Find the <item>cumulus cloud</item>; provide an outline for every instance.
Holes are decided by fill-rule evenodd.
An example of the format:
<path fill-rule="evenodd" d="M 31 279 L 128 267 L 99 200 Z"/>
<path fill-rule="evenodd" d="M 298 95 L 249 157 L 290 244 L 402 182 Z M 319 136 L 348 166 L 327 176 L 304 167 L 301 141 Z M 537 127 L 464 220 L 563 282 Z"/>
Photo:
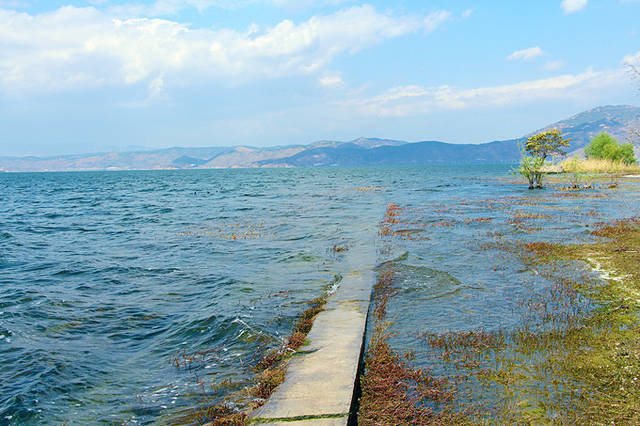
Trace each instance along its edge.
<path fill-rule="evenodd" d="M 420 31 L 431 32 L 450 17 L 448 12 L 440 11 L 424 16 L 397 16 L 377 12 L 373 7 L 365 5 L 342 10 L 328 15 L 315 16 L 301 23 L 284 20 L 272 27 L 264 28 L 251 27 L 247 33 L 229 29 L 191 29 L 188 25 L 164 19 L 117 19 L 105 12 L 91 7 L 81 8 L 67 6 L 52 12 L 35 15 L 0 9 L 0 88 L 6 90 L 56 90 L 89 86 L 124 85 L 150 81 L 161 75 L 164 87 L 174 84 L 185 84 L 200 79 L 225 81 L 235 83 L 260 78 L 271 78 L 314 73 L 324 69 L 337 55 L 344 53 L 352 54 L 388 39 Z"/>
<path fill-rule="evenodd" d="M 587 6 L 588 0 L 562 0 L 561 5 L 561 6 L 565 13 L 569 14 L 572 13 L 579 11 L 583 9 Z"/>
<path fill-rule="evenodd" d="M 534 59 L 539 56 L 543 55 L 543 50 L 538 46 L 534 46 L 536 47 L 532 47 L 516 51 L 511 54 L 506 58 L 509 60 L 514 60 L 529 61 Z"/>
<path fill-rule="evenodd" d="M 379 116 L 404 116 L 421 115 L 438 110 L 456 110 L 480 107 L 512 105 L 544 100 L 571 98 L 587 92 L 604 88 L 620 82 L 624 80 L 624 70 L 618 70 L 603 72 L 598 72 L 590 69 L 580 74 L 568 74 L 545 79 L 536 80 L 507 85 L 468 89 L 464 89 L 446 85 L 437 87 L 407 86 L 396 87 L 378 96 L 366 99 L 349 101 L 351 105 L 366 113 Z"/>

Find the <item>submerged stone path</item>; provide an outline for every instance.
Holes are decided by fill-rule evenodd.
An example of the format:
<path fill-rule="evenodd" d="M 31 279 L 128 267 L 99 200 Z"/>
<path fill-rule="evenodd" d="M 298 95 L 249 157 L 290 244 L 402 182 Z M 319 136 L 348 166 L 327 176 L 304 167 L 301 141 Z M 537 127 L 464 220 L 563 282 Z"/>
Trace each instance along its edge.
<path fill-rule="evenodd" d="M 286 370 L 286 379 L 274 392 L 266 403 L 252 413 L 251 423 L 315 426 L 346 425 L 348 421 L 358 373 L 359 364 L 363 347 L 365 329 L 372 288 L 375 279 L 374 270 L 375 250 L 373 246 L 357 252 L 358 261 L 357 269 L 345 274 L 336 292 L 330 296 L 324 310 L 318 314 L 307 337 L 309 344 L 300 348 L 297 354 L 290 360 Z"/>

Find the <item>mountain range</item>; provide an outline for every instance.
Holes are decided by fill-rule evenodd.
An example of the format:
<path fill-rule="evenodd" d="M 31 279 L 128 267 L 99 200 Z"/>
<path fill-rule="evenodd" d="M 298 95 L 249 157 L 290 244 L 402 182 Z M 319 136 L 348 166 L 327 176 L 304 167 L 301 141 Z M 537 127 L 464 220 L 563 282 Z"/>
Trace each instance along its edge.
<path fill-rule="evenodd" d="M 299 167 L 401 165 L 464 164 L 483 164 L 516 163 L 521 155 L 520 145 L 531 135 L 543 130 L 554 128 L 560 129 L 565 137 L 571 138 L 570 155 L 581 155 L 592 137 L 601 132 L 609 133 L 620 141 L 625 142 L 633 128 L 640 128 L 640 108 L 626 105 L 597 107 L 557 122 L 517 139 L 475 144 L 454 144 L 436 141 L 409 142 L 376 138 L 361 138 L 347 142 L 330 140 L 324 140 L 305 145 L 293 145 L 263 148 L 244 146 L 196 148 L 172 148 L 144 151 L 67 155 L 48 157 L 0 157 L 0 171 L 23 171 L 126 170 L 216 168 Z M 636 141 L 636 153 L 640 154 L 640 141 Z"/>

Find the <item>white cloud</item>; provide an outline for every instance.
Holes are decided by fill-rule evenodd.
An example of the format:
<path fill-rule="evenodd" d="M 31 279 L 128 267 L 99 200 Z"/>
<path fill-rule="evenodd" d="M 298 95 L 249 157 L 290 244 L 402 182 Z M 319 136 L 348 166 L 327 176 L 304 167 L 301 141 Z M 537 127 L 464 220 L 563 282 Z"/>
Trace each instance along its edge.
<path fill-rule="evenodd" d="M 156 0 L 155 2 L 147 4 L 141 3 L 127 3 L 120 5 L 109 7 L 106 9 L 109 13 L 122 16 L 128 16 L 161 17 L 174 15 L 185 9 L 196 9 L 201 12 L 209 8 L 214 7 L 225 9 L 236 9 L 252 3 L 252 0 Z M 99 0 L 99 4 L 103 4 L 104 0 Z"/>
<path fill-rule="evenodd" d="M 450 11 L 437 11 L 428 15 L 422 19 L 419 23 L 420 26 L 424 31 L 426 33 L 432 32 L 445 22 L 450 19 L 451 15 Z"/>
<path fill-rule="evenodd" d="M 287 10 L 292 10 L 297 11 L 306 9 L 315 5 L 331 5 L 335 6 L 350 0 L 263 0 L 267 3 L 283 8 Z"/>
<path fill-rule="evenodd" d="M 587 6 L 588 0 L 562 0 L 561 5 L 561 6 L 565 13 L 569 14 L 572 13 L 579 11 L 583 9 Z"/>
<path fill-rule="evenodd" d="M 506 58 L 509 60 L 516 60 L 529 61 L 534 59 L 544 54 L 541 48 L 537 46 L 534 47 L 532 47 L 516 51 L 511 54 Z"/>
<path fill-rule="evenodd" d="M 618 70 L 603 72 L 597 72 L 590 69 L 580 74 L 570 74 L 544 79 L 523 82 L 507 85 L 468 89 L 462 89 L 446 85 L 437 87 L 407 86 L 396 87 L 381 95 L 366 99 L 354 100 L 348 102 L 350 106 L 355 107 L 368 114 L 380 116 L 406 116 L 423 115 L 438 110 L 454 110 L 495 106 L 513 105 L 545 100 L 560 99 L 572 99 L 581 94 L 592 91 L 600 91 L 604 88 L 624 81 L 624 70 Z"/>
<path fill-rule="evenodd" d="M 28 5 L 30 4 L 25 1 L 17 0 L 0 0 L 0 8 L 22 8 L 30 6 Z"/>
<path fill-rule="evenodd" d="M 328 73 L 318 79 L 319 84 L 324 87 L 333 88 L 341 88 L 345 86 L 345 83 L 342 78 L 341 73 L 337 72 L 331 72 L 333 73 Z"/>
<path fill-rule="evenodd" d="M 329 15 L 315 16 L 298 24 L 286 19 L 272 27 L 260 29 L 253 26 L 246 32 L 224 29 L 191 29 L 188 25 L 164 19 L 115 19 L 112 15 L 94 8 L 63 7 L 53 12 L 33 15 L 0 9 L 0 90 L 17 92 L 27 89 L 35 91 L 80 88 L 88 86 L 125 85 L 151 81 L 161 75 L 164 87 L 179 84 L 188 84 L 199 80 L 220 81 L 232 84 L 259 78 L 270 78 L 313 73 L 323 70 L 337 55 L 344 53 L 352 54 L 388 39 L 419 31 L 430 32 L 450 17 L 449 12 L 441 11 L 425 16 L 394 16 L 376 11 L 373 7 L 365 5 L 342 10 Z"/>
<path fill-rule="evenodd" d="M 463 11 L 461 15 L 462 19 L 466 19 L 470 17 L 472 15 L 473 11 L 473 9 L 468 9 L 464 11 Z"/>
<path fill-rule="evenodd" d="M 544 64 L 543 69 L 543 70 L 548 71 L 555 71 L 565 66 L 565 65 L 564 61 L 560 60 L 556 60 L 554 61 L 548 61 Z"/>
<path fill-rule="evenodd" d="M 290 11 L 303 11 L 315 5 L 330 5 L 335 6 L 350 0 L 157 0 L 147 4 L 139 2 L 132 2 L 106 8 L 112 13 L 119 15 L 153 17 L 163 17 L 175 15 L 185 9 L 196 9 L 200 12 L 213 7 L 222 9 L 233 10 L 245 7 L 253 4 L 260 3 L 270 6 L 278 7 Z M 106 4 L 109 0 L 90 0 L 89 3 L 96 5 Z"/>

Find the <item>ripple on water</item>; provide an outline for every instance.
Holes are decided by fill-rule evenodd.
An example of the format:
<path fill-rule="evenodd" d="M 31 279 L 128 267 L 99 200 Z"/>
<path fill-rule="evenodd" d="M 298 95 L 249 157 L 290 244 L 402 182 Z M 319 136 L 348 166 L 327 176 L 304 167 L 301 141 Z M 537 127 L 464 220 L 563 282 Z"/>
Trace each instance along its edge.
<path fill-rule="evenodd" d="M 103 422 L 161 422 L 180 408 L 195 407 L 205 396 L 217 401 L 252 377 L 252 367 L 269 349 L 279 346 L 310 299 L 317 297 L 334 283 L 334 277 L 355 271 L 362 265 L 345 263 L 347 256 L 331 256 L 329 250 L 338 240 L 375 246 L 371 233 L 382 216 L 387 203 L 440 204 L 473 188 L 473 179 L 460 186 L 450 186 L 456 173 L 467 176 L 475 171 L 416 168 L 397 169 L 375 168 L 367 169 L 231 170 L 1 174 L 0 246 L 0 334 L 13 333 L 0 343 L 0 423 L 90 423 Z M 406 280 L 401 293 L 416 323 L 433 317 L 420 310 L 430 301 L 445 305 L 443 312 L 454 312 L 460 306 L 449 302 L 470 292 L 461 282 L 472 281 L 435 264 L 425 265 L 413 258 L 402 260 Z M 265 233 L 240 241 L 177 235 L 219 221 L 242 224 L 265 224 Z M 177 368 L 170 357 L 198 353 L 212 348 L 217 357 Z M 461 236 L 445 235 L 429 229 L 419 235 L 432 238 L 432 243 L 452 241 L 449 254 L 459 246 Z M 386 189 L 362 194 L 352 189 L 374 186 Z M 485 174 L 507 173 L 508 168 L 483 170 Z M 482 186 L 483 196 L 489 197 L 491 189 Z M 455 298 L 446 295 L 459 288 Z"/>

